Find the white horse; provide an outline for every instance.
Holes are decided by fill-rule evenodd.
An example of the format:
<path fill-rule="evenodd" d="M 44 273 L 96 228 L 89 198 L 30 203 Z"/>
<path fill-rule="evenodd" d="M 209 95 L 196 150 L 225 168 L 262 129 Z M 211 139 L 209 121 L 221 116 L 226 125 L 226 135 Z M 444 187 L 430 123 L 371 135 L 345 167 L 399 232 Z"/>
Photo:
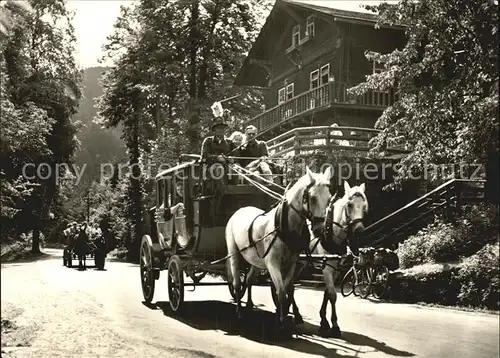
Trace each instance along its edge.
<path fill-rule="evenodd" d="M 335 201 L 333 197 L 328 207 L 325 218 L 324 234 L 319 237 L 312 240 L 309 245 L 309 251 L 313 254 L 317 254 L 321 255 L 332 254 L 343 255 L 347 253 L 347 244 L 356 255 L 359 247 L 358 241 L 364 230 L 363 220 L 368 210 L 368 202 L 365 192 L 365 183 L 358 186 L 350 187 L 348 183 L 344 180 L 344 185 L 345 193 L 343 197 Z M 319 313 L 321 318 L 320 329 L 320 335 L 336 338 L 341 338 L 341 332 L 337 322 L 336 305 L 337 295 L 335 287 L 335 282 L 340 273 L 338 269 L 338 261 L 334 260 L 328 260 L 323 270 L 323 277 L 325 284 L 325 288 L 322 305 Z M 326 316 L 327 303 L 330 302 L 332 310 L 331 320 L 332 326 L 330 326 Z M 293 290 L 290 299 L 296 318 L 301 316 L 293 298 Z"/>
<path fill-rule="evenodd" d="M 232 280 L 237 302 L 237 316 L 241 317 L 241 297 L 239 293 L 241 288 L 240 267 L 239 261 L 241 256 L 253 267 L 267 270 L 275 287 L 278 301 L 277 316 L 281 329 L 284 329 L 285 318 L 289 307 L 287 300 L 287 291 L 293 288 L 294 273 L 300 252 L 306 250 L 310 240 L 306 219 L 323 218 L 331 196 L 329 189 L 330 179 L 332 175 L 331 167 L 323 173 L 314 173 L 306 166 L 306 174 L 299 179 L 285 194 L 285 199 L 274 208 L 267 212 L 255 207 L 243 207 L 236 211 L 229 220 L 226 227 L 226 241 L 230 263 L 230 270 L 228 280 Z M 251 286 L 254 274 L 259 271 L 252 268 L 247 276 L 246 281 L 248 292 L 247 308 L 251 309 L 253 305 L 251 297 Z"/>

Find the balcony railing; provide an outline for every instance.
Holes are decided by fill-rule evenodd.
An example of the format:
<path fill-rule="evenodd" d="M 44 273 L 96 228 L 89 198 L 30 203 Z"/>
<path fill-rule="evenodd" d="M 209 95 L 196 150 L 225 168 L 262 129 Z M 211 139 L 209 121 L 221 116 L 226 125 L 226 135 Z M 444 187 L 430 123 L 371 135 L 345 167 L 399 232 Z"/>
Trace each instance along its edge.
<path fill-rule="evenodd" d="M 310 154 L 317 150 L 327 151 L 338 150 L 342 150 L 356 152 L 368 152 L 370 148 L 369 141 L 381 131 L 376 129 L 353 127 L 340 127 L 314 126 L 312 127 L 306 127 L 296 128 L 280 135 L 267 142 L 270 156 L 290 156 L 302 154 Z M 386 147 L 387 154 L 405 154 L 409 152 L 410 148 L 404 145 Z"/>
<path fill-rule="evenodd" d="M 336 104 L 363 106 L 382 109 L 394 103 L 398 96 L 389 91 L 385 92 L 370 91 L 363 95 L 357 96 L 348 94 L 347 89 L 352 86 L 347 84 L 334 81 L 303 93 L 262 113 L 246 122 L 245 125 L 255 125 L 261 131 L 265 130 L 273 126 L 297 116 Z"/>

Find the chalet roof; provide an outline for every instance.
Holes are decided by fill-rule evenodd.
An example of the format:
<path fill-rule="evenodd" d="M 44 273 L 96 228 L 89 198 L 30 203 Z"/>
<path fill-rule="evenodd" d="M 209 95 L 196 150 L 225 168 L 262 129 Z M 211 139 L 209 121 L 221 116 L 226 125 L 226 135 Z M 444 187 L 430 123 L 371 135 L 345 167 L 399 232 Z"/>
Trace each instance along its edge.
<path fill-rule="evenodd" d="M 305 8 L 325 14 L 330 15 L 337 18 L 342 18 L 347 19 L 364 21 L 372 23 L 376 23 L 378 18 L 373 12 L 370 12 L 361 8 L 359 12 L 357 11 L 343 10 L 339 8 L 335 1 L 323 1 L 319 2 L 323 5 L 318 5 L 306 0 L 280 0 L 283 2 Z"/>
<path fill-rule="evenodd" d="M 263 61 L 268 60 L 266 51 L 264 49 L 266 42 L 265 40 L 271 29 L 273 21 L 277 13 L 282 11 L 278 5 L 290 6 L 294 6 L 331 16 L 334 19 L 340 21 L 344 20 L 375 25 L 378 19 L 377 15 L 365 9 L 360 8 L 360 12 L 340 9 L 339 3 L 334 1 L 316 1 L 322 5 L 315 4 L 312 0 L 277 0 L 260 32 L 246 58 L 234 82 L 235 86 L 244 86 L 267 87 L 267 82 L 265 70 L 258 66 L 251 64 L 252 60 Z"/>

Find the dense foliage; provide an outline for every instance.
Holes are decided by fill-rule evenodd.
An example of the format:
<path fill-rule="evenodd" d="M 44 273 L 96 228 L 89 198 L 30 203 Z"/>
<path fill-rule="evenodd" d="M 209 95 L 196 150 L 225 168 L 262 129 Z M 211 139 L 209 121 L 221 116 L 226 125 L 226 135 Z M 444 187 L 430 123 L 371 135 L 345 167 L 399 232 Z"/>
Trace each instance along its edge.
<path fill-rule="evenodd" d="M 403 278 L 394 283 L 391 291 L 391 297 L 400 300 L 421 301 L 444 304 L 482 307 L 499 310 L 498 295 L 500 291 L 499 272 L 498 262 L 500 258 L 499 242 L 499 215 L 497 206 L 487 205 L 465 207 L 462 214 L 457 217 L 453 222 L 444 222 L 440 219 L 409 238 L 399 246 L 398 251 L 401 267 L 408 270 Z"/>
<path fill-rule="evenodd" d="M 463 214 L 458 216 L 453 222 L 444 222 L 440 217 L 427 227 L 421 230 L 416 234 L 411 236 L 399 245 L 398 252 L 402 268 L 409 268 L 415 265 L 439 262 L 456 262 L 475 253 L 487 244 L 493 244 L 498 242 L 499 238 L 498 234 L 499 218 L 498 207 L 488 205 L 486 206 L 471 206 L 462 208 Z"/>
<path fill-rule="evenodd" d="M 71 14 L 67 12 L 64 0 L 32 0 L 24 2 L 6 1 L 1 4 L 1 19 L 3 27 L 0 41 L 1 109 L 1 134 L 0 171 L 2 182 L 1 202 L 2 206 L 1 216 L 2 238 L 11 237 L 19 238 L 22 233 L 33 232 L 33 252 L 39 252 L 40 231 L 49 232 L 59 218 L 61 204 L 59 187 L 55 173 L 58 164 L 70 162 L 77 145 L 75 138 L 77 128 L 71 121 L 81 95 L 79 85 L 81 77 L 73 56 L 75 43 L 74 31 L 71 21 Z M 45 171 L 36 172 L 37 164 L 46 163 Z M 64 169 L 57 174 L 64 175 Z M 25 164 L 33 164 L 28 169 Z"/>
<path fill-rule="evenodd" d="M 356 94 L 364 93 L 370 89 L 379 90 L 395 89 L 399 94 L 399 100 L 385 110 L 376 125 L 383 132 L 373 140 L 375 151 L 383 150 L 387 144 L 403 143 L 409 144 L 413 151 L 409 156 L 402 160 L 402 180 L 413 170 L 418 172 L 426 164 L 459 163 L 485 163 L 488 152 L 498 152 L 499 123 L 498 118 L 498 4 L 488 0 L 424 0 L 420 1 L 402 0 L 395 5 L 383 4 L 377 7 L 367 7 L 380 13 L 379 24 L 395 25 L 400 24 L 406 26 L 407 45 L 388 54 L 369 52 L 366 57 L 384 64 L 385 71 L 368 76 L 365 82 L 351 89 Z"/>

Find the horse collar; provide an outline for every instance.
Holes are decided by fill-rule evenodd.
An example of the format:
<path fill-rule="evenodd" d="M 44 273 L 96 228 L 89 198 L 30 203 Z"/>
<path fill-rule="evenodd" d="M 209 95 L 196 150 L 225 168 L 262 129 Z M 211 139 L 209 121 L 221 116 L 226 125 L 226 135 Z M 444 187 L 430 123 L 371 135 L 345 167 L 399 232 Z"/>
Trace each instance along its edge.
<path fill-rule="evenodd" d="M 289 226 L 288 218 L 289 208 L 291 208 L 297 211 L 293 206 L 288 204 L 287 200 L 283 200 L 278 206 L 276 211 L 275 218 L 275 226 L 277 233 L 282 241 L 289 247 L 292 252 L 298 253 L 306 249 L 310 240 L 309 233 L 304 217 L 301 214 L 301 218 L 303 219 L 302 227 L 300 232 L 292 231 Z"/>

